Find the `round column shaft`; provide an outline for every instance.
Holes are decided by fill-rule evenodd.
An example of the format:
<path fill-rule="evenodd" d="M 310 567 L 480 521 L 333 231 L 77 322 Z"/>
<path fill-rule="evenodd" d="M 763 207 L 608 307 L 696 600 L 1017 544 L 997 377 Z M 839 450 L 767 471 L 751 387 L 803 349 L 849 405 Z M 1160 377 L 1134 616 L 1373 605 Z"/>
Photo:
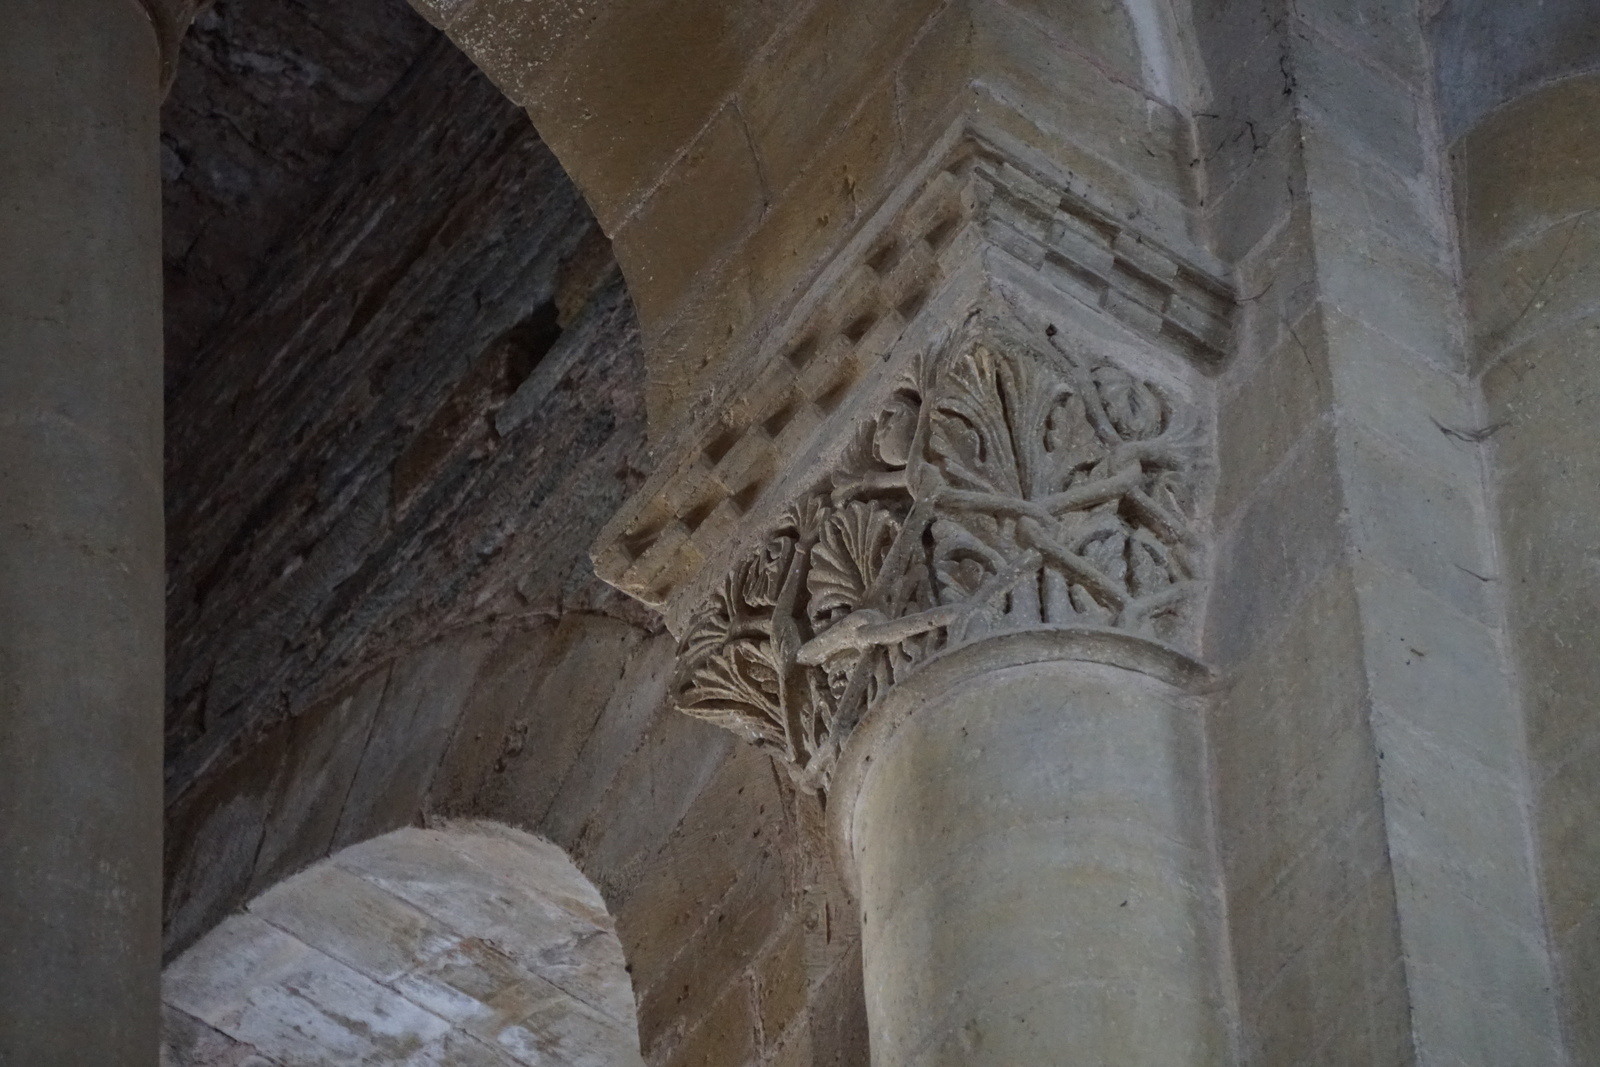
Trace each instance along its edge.
<path fill-rule="evenodd" d="M 160 940 L 163 622 L 162 405 L 159 142 L 160 56 L 152 18 L 136 0 L 9 0 L 0 11 L 0 1063 L 8 1067 L 154 1065 L 158 1057 Z"/>
<path fill-rule="evenodd" d="M 929 670 L 890 696 L 862 725 L 846 752 L 838 800 L 863 916 L 865 979 L 874 1067 L 1137 1064 L 1141 1067 L 1186 1067 L 1227 1062 L 1220 899 L 1213 867 L 1199 712 L 1180 688 L 1139 671 L 1067 658 L 1003 666 L 980 644 Z"/>

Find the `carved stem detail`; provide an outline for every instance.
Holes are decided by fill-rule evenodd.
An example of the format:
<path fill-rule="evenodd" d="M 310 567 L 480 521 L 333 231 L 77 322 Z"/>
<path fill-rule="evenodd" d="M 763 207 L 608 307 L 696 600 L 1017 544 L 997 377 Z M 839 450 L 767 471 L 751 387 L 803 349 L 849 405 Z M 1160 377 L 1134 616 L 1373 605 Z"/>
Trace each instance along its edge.
<path fill-rule="evenodd" d="M 680 710 L 731 729 L 784 758 L 804 786 L 825 789 L 839 750 L 860 715 L 898 681 L 936 654 L 996 633 L 1060 625 L 1114 628 L 1166 641 L 1180 639 L 1199 586 L 1195 485 L 1202 449 L 1194 415 L 1153 383 L 1049 343 L 1034 346 L 996 329 L 970 329 L 916 366 L 874 419 L 862 426 L 834 472 L 789 510 L 758 552 L 736 564 L 716 594 L 690 619 L 673 687 Z"/>

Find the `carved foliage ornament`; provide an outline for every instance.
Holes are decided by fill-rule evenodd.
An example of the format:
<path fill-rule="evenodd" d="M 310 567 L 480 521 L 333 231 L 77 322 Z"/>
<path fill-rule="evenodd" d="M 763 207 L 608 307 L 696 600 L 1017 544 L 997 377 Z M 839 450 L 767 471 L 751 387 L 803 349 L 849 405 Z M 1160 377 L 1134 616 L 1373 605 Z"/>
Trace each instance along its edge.
<path fill-rule="evenodd" d="M 758 552 L 737 564 L 711 599 L 692 617 L 680 648 L 674 691 L 680 710 L 738 732 L 784 759 L 803 786 L 825 788 L 842 743 L 865 710 L 931 656 L 993 634 L 1050 626 L 1109 627 L 1167 641 L 1180 637 L 1200 583 L 1194 482 L 1202 447 L 1194 416 L 1155 384 L 1064 349 L 1053 338 L 1036 347 L 995 329 L 965 332 L 913 368 L 875 418 L 862 427 L 826 483 L 794 505 Z"/>

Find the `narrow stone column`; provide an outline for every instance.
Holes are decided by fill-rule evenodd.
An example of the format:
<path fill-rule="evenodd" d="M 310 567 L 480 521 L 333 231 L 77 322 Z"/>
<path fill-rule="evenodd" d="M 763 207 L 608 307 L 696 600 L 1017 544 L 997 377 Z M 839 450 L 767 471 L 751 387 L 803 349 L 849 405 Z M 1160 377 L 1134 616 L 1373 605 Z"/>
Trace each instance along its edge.
<path fill-rule="evenodd" d="M 831 801 L 842 847 L 848 849 L 862 911 L 866 990 L 874 1067 L 921 1065 L 1114 1064 L 1173 1067 L 1229 1062 L 1219 959 L 1222 921 L 1211 861 L 1200 714 L 1187 690 L 1200 674 L 1191 663 L 1154 645 L 1094 633 L 1065 631 L 996 638 L 965 648 L 908 682 L 868 715 L 844 752 Z"/>
<path fill-rule="evenodd" d="M 133 0 L 9 0 L 0 11 L 0 1063 L 8 1067 L 151 1065 L 157 1061 L 161 870 L 163 613 L 162 408 L 159 141 L 162 48 L 152 14 Z"/>

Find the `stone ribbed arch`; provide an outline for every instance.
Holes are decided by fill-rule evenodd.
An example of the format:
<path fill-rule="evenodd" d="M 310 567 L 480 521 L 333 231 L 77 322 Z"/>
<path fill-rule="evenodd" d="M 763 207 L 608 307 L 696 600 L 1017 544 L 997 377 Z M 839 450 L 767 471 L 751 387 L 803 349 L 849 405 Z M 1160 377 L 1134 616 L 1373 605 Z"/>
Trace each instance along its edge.
<path fill-rule="evenodd" d="M 960 123 L 983 121 L 1045 150 L 1052 164 L 1078 178 L 1109 211 L 1173 238 L 1185 235 L 1191 171 L 1182 108 L 1193 97 L 1179 16 L 1167 0 L 1043 2 L 1039 0 L 819 0 L 813 3 L 623 0 L 581 6 L 520 0 L 415 0 L 415 6 L 466 51 L 530 116 L 584 192 L 614 242 L 644 327 L 650 361 L 652 426 L 657 430 L 707 399 L 729 357 L 767 335 L 818 270 Z"/>
<path fill-rule="evenodd" d="M 192 1067 L 241 1063 L 259 1066 L 316 1062 L 382 1065 L 493 1067 L 555 1063 L 581 1067 L 624 1067 L 641 1061 L 634 995 L 613 921 L 597 890 L 557 845 L 497 823 L 458 822 L 427 829 L 403 828 L 351 847 L 269 889 L 170 964 L 163 973 L 163 1066 Z"/>

